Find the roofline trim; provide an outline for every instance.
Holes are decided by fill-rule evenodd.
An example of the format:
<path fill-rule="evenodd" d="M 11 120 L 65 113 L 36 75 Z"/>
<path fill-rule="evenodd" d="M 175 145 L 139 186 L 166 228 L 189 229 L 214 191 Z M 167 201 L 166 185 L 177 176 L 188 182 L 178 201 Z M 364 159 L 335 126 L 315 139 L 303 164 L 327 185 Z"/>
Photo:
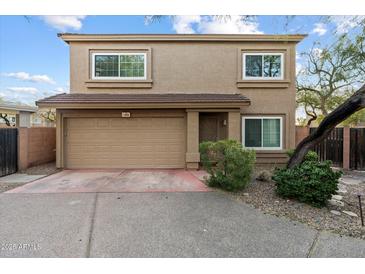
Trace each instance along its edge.
<path fill-rule="evenodd" d="M 228 41 L 239 42 L 249 41 L 256 42 L 294 42 L 298 43 L 308 35 L 304 34 L 271 35 L 253 34 L 87 34 L 65 33 L 59 33 L 58 36 L 67 43 L 71 42 L 90 41 L 100 42 L 117 41 L 171 41 L 188 42 L 193 41 L 230 42 Z"/>
<path fill-rule="evenodd" d="M 207 103 L 199 102 L 185 102 L 167 103 L 163 102 L 157 103 L 113 103 L 107 104 L 104 102 L 84 103 L 76 102 L 78 103 L 62 102 L 57 103 L 51 102 L 37 102 L 38 107 L 52 107 L 58 109 L 171 109 L 182 108 L 193 109 L 197 108 L 201 109 L 206 108 L 238 108 L 246 106 L 250 106 L 250 101 L 243 101 L 241 102 L 205 102 Z"/>
<path fill-rule="evenodd" d="M 16 111 L 29 112 L 33 113 L 37 112 L 38 108 L 37 107 L 27 106 L 20 106 L 12 105 L 0 104 L 0 109 L 2 109 L 12 111 Z"/>

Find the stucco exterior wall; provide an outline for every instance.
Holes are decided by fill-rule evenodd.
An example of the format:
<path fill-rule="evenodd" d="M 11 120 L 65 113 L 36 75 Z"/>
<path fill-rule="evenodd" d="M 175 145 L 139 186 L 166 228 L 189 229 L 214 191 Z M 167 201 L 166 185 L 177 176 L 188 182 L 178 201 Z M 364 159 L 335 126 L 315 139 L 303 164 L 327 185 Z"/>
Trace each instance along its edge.
<path fill-rule="evenodd" d="M 50 162 L 55 161 L 56 157 L 56 151 L 55 153 L 56 143 L 56 128 L 50 128 L 42 127 L 38 128 L 34 127 L 35 128 L 18 128 L 19 132 L 18 136 L 19 140 L 18 144 L 19 146 L 18 151 L 19 155 L 18 160 L 18 166 L 21 171 L 29 167 Z"/>
<path fill-rule="evenodd" d="M 282 116 L 283 134 L 282 138 L 283 142 L 282 150 L 257 150 L 257 162 L 262 164 L 277 163 L 284 163 L 287 159 L 285 151 L 290 148 L 294 148 L 296 136 L 295 125 L 295 47 L 298 40 L 293 40 L 289 37 L 268 40 L 262 39 L 258 36 L 251 40 L 221 40 L 151 40 L 108 40 L 107 36 L 102 36 L 90 39 L 83 37 L 84 40 L 72 40 L 71 34 L 67 41 L 70 46 L 70 93 L 125 93 L 129 94 L 174 93 L 216 93 L 241 94 L 251 99 L 251 106 L 243 107 L 236 113 L 227 111 L 228 124 L 227 129 L 227 137 L 241 141 L 242 136 L 241 116 Z M 92 54 L 99 52 L 127 52 L 143 52 L 147 54 L 147 79 L 138 81 L 114 80 L 98 80 L 92 79 Z M 284 74 L 282 80 L 242 80 L 242 63 L 243 53 L 249 52 L 282 53 L 284 58 Z M 198 113 L 194 113 L 187 110 L 187 149 L 186 157 L 187 167 L 195 168 L 199 159 L 198 147 L 199 137 L 197 133 L 199 128 Z M 57 121 L 57 148 L 58 152 L 57 165 L 61 167 L 63 162 L 62 143 L 62 118 Z"/>
<path fill-rule="evenodd" d="M 129 42 L 125 41 L 111 42 L 94 42 L 84 41 L 80 42 L 70 42 L 70 92 L 103 93 L 231 93 L 239 93 L 249 97 L 252 105 L 241 111 L 242 115 L 249 114 L 259 115 L 263 114 L 272 115 L 280 115 L 284 116 L 285 137 L 284 148 L 294 148 L 295 142 L 295 42 L 212 42 L 196 41 L 176 42 L 172 41 L 164 42 Z M 150 55 L 149 73 L 150 80 L 137 82 L 137 87 L 125 81 L 122 87 L 118 81 L 97 81 L 91 79 L 91 52 L 125 51 L 126 50 L 148 51 Z M 279 52 L 284 53 L 284 79 L 276 81 L 242 81 L 242 52 Z M 99 87 L 95 88 L 96 83 Z"/>

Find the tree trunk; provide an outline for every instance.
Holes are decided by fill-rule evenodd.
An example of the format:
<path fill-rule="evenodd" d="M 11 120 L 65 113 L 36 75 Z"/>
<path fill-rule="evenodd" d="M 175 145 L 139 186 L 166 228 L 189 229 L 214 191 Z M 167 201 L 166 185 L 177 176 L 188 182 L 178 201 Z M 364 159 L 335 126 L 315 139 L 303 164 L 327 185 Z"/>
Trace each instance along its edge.
<path fill-rule="evenodd" d="M 8 126 L 12 126 L 10 124 L 10 122 L 7 117 L 7 114 L 4 114 L 0 113 L 0 118 L 4 120 L 6 125 Z"/>
<path fill-rule="evenodd" d="M 328 112 L 326 108 L 326 103 L 325 105 L 326 99 L 322 97 L 321 98 L 320 108 L 323 115 L 326 116 L 328 115 Z"/>
<path fill-rule="evenodd" d="M 309 127 L 313 121 L 315 121 L 317 119 L 317 115 L 315 113 L 311 114 L 310 113 L 306 111 L 306 114 L 311 117 L 308 121 L 307 123 L 307 127 Z"/>
<path fill-rule="evenodd" d="M 334 128 L 340 123 L 356 112 L 364 108 L 365 108 L 365 84 L 359 90 L 355 92 L 352 96 L 328 115 L 323 120 L 315 131 L 300 142 L 296 148 L 293 155 L 289 160 L 287 167 L 292 168 L 302 163 L 303 159 L 310 149 L 327 137 Z"/>

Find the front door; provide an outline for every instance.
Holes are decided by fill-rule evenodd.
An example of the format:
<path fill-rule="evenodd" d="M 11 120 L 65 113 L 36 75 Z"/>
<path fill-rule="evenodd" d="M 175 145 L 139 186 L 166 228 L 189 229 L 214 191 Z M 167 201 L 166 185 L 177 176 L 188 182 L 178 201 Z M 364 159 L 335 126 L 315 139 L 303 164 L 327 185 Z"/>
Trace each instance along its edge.
<path fill-rule="evenodd" d="M 217 141 L 218 139 L 218 118 L 213 116 L 212 117 L 208 116 L 202 116 L 200 117 L 199 126 L 199 141 L 200 143 L 206 141 Z"/>

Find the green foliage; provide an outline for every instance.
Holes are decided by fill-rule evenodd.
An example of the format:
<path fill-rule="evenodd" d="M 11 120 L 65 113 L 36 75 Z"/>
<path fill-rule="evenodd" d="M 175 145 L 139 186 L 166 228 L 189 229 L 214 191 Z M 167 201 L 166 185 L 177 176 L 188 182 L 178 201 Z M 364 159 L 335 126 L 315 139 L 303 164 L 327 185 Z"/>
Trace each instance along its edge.
<path fill-rule="evenodd" d="M 338 189 L 338 179 L 342 176 L 342 171 L 333 171 L 330 166 L 332 161 L 319 162 L 317 153 L 310 151 L 306 156 L 302 164 L 290 169 L 284 168 L 275 170 L 272 178 L 276 183 L 277 188 L 276 191 L 278 195 L 284 198 L 288 198 L 295 199 L 301 202 L 307 203 L 316 207 L 323 207 L 331 197 L 332 194 L 335 194 Z M 289 156 L 293 152 L 288 152 Z"/>
<path fill-rule="evenodd" d="M 240 143 L 232 140 L 223 140 L 216 142 L 204 142 L 200 144 L 201 162 L 204 168 L 210 175 L 208 182 L 209 186 L 216 187 L 231 191 L 236 191 L 244 188 L 250 181 L 255 159 L 255 152 L 252 150 L 244 149 Z"/>
<path fill-rule="evenodd" d="M 296 120 L 296 125 L 301 126 L 303 127 L 307 125 L 307 121 L 306 118 L 298 117 Z"/>
<path fill-rule="evenodd" d="M 305 161 L 318 161 L 319 159 L 318 154 L 314 151 L 310 151 L 305 155 L 304 160 Z M 287 151 L 287 155 L 290 157 L 292 157 L 294 153 L 294 149 L 290 149 Z"/>
<path fill-rule="evenodd" d="M 355 113 L 348 118 L 340 124 L 343 126 L 355 126 L 362 122 L 365 122 L 365 109 L 364 109 Z"/>
<path fill-rule="evenodd" d="M 330 45 L 324 46 L 317 42 L 313 45 L 312 51 L 301 54 L 301 59 L 307 63 L 302 63 L 303 69 L 297 74 L 297 106 L 303 108 L 308 118 L 316 119 L 320 120 L 320 115 L 326 116 L 337 107 L 340 105 L 354 93 L 356 85 L 362 84 L 365 70 L 365 56 L 364 52 L 365 30 L 365 20 L 362 20 L 359 24 L 355 35 L 344 34 L 337 37 L 335 41 Z M 349 124 L 353 124 L 362 117 L 355 116 L 345 123 Z"/>

